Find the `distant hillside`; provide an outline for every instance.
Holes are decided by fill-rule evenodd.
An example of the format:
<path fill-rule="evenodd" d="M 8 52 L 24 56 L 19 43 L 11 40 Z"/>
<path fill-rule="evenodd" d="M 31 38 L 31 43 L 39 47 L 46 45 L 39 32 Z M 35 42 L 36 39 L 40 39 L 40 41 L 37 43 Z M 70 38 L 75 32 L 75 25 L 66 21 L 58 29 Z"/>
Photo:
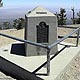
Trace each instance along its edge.
<path fill-rule="evenodd" d="M 18 8 L 10 9 L 6 9 L 2 8 L 4 9 L 0 9 L 0 19 L 15 19 L 20 17 L 24 17 L 27 12 L 27 9 Z"/>
<path fill-rule="evenodd" d="M 27 7 L 23 8 L 14 8 L 10 9 L 9 7 L 9 9 L 1 8 L 0 11 L 0 23 L 4 21 L 8 21 L 12 22 L 12 20 L 22 17 L 24 18 L 26 13 L 32 9 L 30 8 L 25 8 Z M 68 21 L 67 19 L 67 24 L 71 24 L 71 21 L 72 13 L 71 9 L 66 9 L 67 17 Z M 59 9 L 53 8 L 48 8 L 48 10 L 52 11 L 54 13 L 59 12 Z M 75 12 L 75 16 L 76 18 L 76 13 L 80 10 L 76 9 Z"/>
<path fill-rule="evenodd" d="M 15 19 L 0 19 L 0 24 L 2 24 L 4 22 L 8 22 L 13 23 L 13 20 Z"/>

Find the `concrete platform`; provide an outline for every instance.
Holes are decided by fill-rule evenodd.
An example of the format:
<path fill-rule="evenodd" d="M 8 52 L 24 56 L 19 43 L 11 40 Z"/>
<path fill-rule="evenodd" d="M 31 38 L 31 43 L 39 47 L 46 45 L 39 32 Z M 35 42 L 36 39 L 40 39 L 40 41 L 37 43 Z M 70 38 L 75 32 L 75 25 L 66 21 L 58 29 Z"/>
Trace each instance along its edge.
<path fill-rule="evenodd" d="M 51 64 L 50 69 L 50 75 L 48 76 L 43 75 L 46 74 L 46 66 L 42 67 L 37 73 L 38 74 L 44 74 L 42 75 L 36 75 L 39 77 L 45 80 L 56 80 L 56 78 L 60 75 L 63 70 L 65 70 L 65 68 L 72 60 L 79 52 L 80 54 L 80 46 L 78 47 L 72 47 L 66 48 L 61 52 L 60 53 L 60 54 L 56 56 L 52 61 L 51 59 L 51 63 L 49 64 Z M 11 54 L 10 55 L 11 45 L 12 44 L 5 46 L 0 48 L 0 56 L 12 62 L 25 69 L 31 72 L 35 71 L 38 67 L 46 61 L 46 56 L 33 56 L 27 57 Z M 58 45 L 58 48 L 59 50 L 65 46 L 62 45 Z M 62 44 L 66 44 L 68 43 L 64 43 Z M 51 56 L 53 56 L 52 54 Z"/>

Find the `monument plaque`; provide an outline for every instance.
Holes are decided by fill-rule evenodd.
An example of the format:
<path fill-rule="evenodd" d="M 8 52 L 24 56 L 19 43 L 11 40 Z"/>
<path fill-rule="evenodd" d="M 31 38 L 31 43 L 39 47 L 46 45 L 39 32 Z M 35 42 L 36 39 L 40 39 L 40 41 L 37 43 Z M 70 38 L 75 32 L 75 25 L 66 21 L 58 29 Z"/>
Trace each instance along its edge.
<path fill-rule="evenodd" d="M 49 34 L 48 36 L 49 32 L 49 26 L 45 24 L 47 23 L 44 22 L 40 22 L 38 26 L 37 24 L 37 43 L 48 43 L 48 38 Z"/>

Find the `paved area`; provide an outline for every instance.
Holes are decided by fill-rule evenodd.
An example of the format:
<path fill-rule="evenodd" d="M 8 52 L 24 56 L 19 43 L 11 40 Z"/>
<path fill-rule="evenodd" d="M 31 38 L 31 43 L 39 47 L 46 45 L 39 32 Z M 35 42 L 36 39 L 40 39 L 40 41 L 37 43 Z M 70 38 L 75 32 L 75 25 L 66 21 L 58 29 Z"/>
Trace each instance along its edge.
<path fill-rule="evenodd" d="M 40 77 L 44 79 L 45 80 L 54 80 L 60 75 L 63 70 L 65 70 L 65 68 L 72 60 L 80 51 L 80 47 L 70 47 L 65 49 L 60 53 L 60 54 L 51 61 L 51 65 L 50 70 L 51 68 L 50 75 L 49 76 L 37 75 Z M 14 63 L 27 70 L 31 72 L 32 72 L 37 68 L 43 63 L 46 61 L 46 56 L 33 56 L 27 57 L 16 55 L 10 54 L 11 45 L 7 45 L 9 46 L 1 47 L 0 50 L 0 56 L 1 56 L 10 61 Z M 42 69 L 37 72 L 38 73 L 42 73 L 42 74 L 46 73 L 46 67 L 45 65 Z M 65 46 L 59 45 L 58 46 L 59 51 L 62 47 L 63 47 Z M 11 77 L 9 80 L 12 79 Z M 3 79 L 6 80 L 7 80 L 7 79 Z M 3 75 L 2 77 L 4 77 Z M 7 76 L 5 77 L 7 78 Z"/>

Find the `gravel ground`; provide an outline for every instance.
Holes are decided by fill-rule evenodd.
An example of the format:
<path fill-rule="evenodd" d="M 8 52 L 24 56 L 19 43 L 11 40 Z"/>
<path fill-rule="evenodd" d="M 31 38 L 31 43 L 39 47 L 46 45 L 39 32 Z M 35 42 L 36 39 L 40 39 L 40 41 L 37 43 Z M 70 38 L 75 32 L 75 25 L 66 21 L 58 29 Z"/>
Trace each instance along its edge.
<path fill-rule="evenodd" d="M 65 69 L 61 75 L 56 79 L 58 80 L 80 80 L 80 54 L 78 54 L 70 63 Z M 65 72 L 64 73 L 64 71 L 65 71 Z"/>
<path fill-rule="evenodd" d="M 11 30 L 0 30 L 0 33 L 8 34 L 8 35 L 22 39 L 24 39 L 24 34 L 23 36 L 24 32 L 24 29 L 19 30 L 13 29 L 9 29 Z M 16 42 L 16 40 L 14 40 L 1 36 L 0 37 L 0 47 L 3 46 L 4 46 L 13 42 Z"/>

